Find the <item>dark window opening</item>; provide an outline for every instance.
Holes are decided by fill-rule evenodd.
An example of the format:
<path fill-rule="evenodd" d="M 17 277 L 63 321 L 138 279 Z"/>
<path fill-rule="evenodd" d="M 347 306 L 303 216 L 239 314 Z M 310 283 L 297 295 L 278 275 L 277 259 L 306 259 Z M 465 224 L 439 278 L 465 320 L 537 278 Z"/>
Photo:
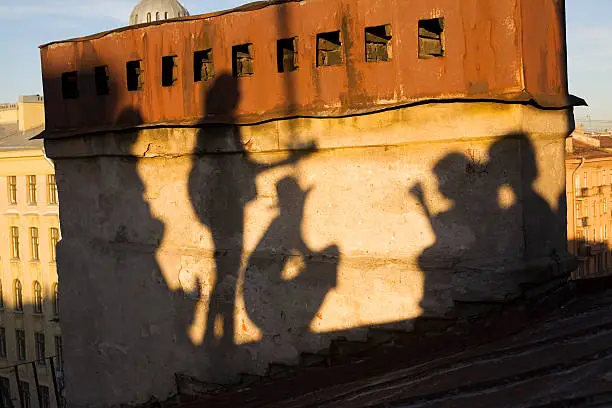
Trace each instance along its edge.
<path fill-rule="evenodd" d="M 194 82 L 207 81 L 211 80 L 215 76 L 214 69 L 213 56 L 212 49 L 211 49 L 194 52 Z"/>
<path fill-rule="evenodd" d="M 297 59 L 298 55 L 297 50 L 297 38 L 293 37 L 295 38 L 277 40 L 277 65 L 279 73 L 288 72 L 294 71 L 298 69 L 298 63 Z"/>
<path fill-rule="evenodd" d="M 444 56 L 443 38 L 444 30 L 444 18 L 434 18 L 436 19 L 420 20 L 418 24 L 419 52 L 419 58 L 424 59 Z"/>
<path fill-rule="evenodd" d="M 110 93 L 109 84 L 109 79 L 107 66 L 100 66 L 94 68 L 94 74 L 96 90 L 96 95 L 107 95 Z"/>
<path fill-rule="evenodd" d="M 372 62 L 389 61 L 391 58 L 391 42 L 392 34 L 390 25 L 382 25 L 384 26 L 369 27 L 365 29 L 365 46 L 366 62 Z"/>
<path fill-rule="evenodd" d="M 135 61 L 130 61 L 126 63 L 127 75 L 127 85 L 128 91 L 135 91 L 142 90 L 144 81 L 143 74 L 143 70 L 141 67 L 141 63 L 140 59 Z"/>
<path fill-rule="evenodd" d="M 76 71 L 71 72 L 67 72 L 62 74 L 62 91 L 63 99 L 74 99 L 79 97 L 78 82 L 78 76 Z"/>
<path fill-rule="evenodd" d="M 333 32 L 323 33 L 317 34 L 317 66 L 330 66 L 343 64 L 341 48 L 342 46 L 340 35 L 340 31 L 335 31 Z"/>
<path fill-rule="evenodd" d="M 232 46 L 232 57 L 233 73 L 234 77 L 241 77 L 250 76 L 254 74 L 253 63 L 253 44 L 243 44 L 243 45 Z"/>
<path fill-rule="evenodd" d="M 25 335 L 25 331 L 20 329 L 16 329 L 17 356 L 19 361 L 25 361 L 27 358 L 26 352 Z"/>
<path fill-rule="evenodd" d="M 162 86 L 169 87 L 173 85 L 178 79 L 177 74 L 177 56 L 163 56 L 162 59 Z"/>

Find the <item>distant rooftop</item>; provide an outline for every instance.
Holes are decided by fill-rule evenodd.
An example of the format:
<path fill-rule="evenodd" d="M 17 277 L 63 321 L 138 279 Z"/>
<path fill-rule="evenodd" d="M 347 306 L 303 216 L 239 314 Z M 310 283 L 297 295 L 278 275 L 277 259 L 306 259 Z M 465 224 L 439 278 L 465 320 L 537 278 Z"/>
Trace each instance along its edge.
<path fill-rule="evenodd" d="M 22 103 L 43 103 L 45 98 L 39 95 L 26 95 L 24 96 L 20 96 L 19 98 L 19 102 Z"/>
<path fill-rule="evenodd" d="M 43 143 L 42 139 L 30 140 L 34 137 L 40 134 L 44 129 L 44 125 L 24 132 L 20 132 L 17 123 L 0 125 L 0 152 L 4 151 L 25 150 L 30 150 L 43 149 Z"/>

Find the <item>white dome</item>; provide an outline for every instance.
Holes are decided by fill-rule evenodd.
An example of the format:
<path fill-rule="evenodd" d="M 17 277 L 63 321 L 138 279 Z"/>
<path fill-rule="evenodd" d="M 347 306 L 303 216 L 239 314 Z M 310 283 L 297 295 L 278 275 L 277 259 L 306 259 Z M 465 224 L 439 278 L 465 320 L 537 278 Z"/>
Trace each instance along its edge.
<path fill-rule="evenodd" d="M 175 18 L 189 16 L 189 13 L 185 7 L 177 0 L 141 0 L 134 8 L 130 16 L 129 24 L 131 25 L 144 23 Z"/>

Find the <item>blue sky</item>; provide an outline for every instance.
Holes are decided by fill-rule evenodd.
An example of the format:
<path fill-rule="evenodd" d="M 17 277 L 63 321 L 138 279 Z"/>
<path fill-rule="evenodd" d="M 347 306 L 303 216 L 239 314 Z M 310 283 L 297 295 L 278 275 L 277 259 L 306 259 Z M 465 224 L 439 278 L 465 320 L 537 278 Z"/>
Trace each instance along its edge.
<path fill-rule="evenodd" d="M 125 25 L 131 10 L 138 0 L 0 0 L 0 51 L 3 58 L 0 64 L 0 102 L 16 102 L 18 95 L 42 93 L 38 45 L 52 41 L 81 36 Z M 577 110 L 577 118 L 612 119 L 612 32 L 612 25 L 608 22 L 612 16 L 612 0 L 566 0 L 568 30 L 568 58 L 570 89 L 572 93 L 586 99 L 591 107 Z M 194 14 L 229 8 L 249 1 L 233 0 L 182 0 L 183 4 Z"/>

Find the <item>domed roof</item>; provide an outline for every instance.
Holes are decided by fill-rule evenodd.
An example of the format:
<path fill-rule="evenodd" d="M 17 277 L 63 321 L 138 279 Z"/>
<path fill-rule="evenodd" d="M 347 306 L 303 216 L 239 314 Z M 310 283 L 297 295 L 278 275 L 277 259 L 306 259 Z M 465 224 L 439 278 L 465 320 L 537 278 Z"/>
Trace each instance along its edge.
<path fill-rule="evenodd" d="M 130 25 L 181 17 L 189 16 L 189 13 L 185 7 L 177 0 L 141 0 L 134 8 L 130 16 Z"/>

